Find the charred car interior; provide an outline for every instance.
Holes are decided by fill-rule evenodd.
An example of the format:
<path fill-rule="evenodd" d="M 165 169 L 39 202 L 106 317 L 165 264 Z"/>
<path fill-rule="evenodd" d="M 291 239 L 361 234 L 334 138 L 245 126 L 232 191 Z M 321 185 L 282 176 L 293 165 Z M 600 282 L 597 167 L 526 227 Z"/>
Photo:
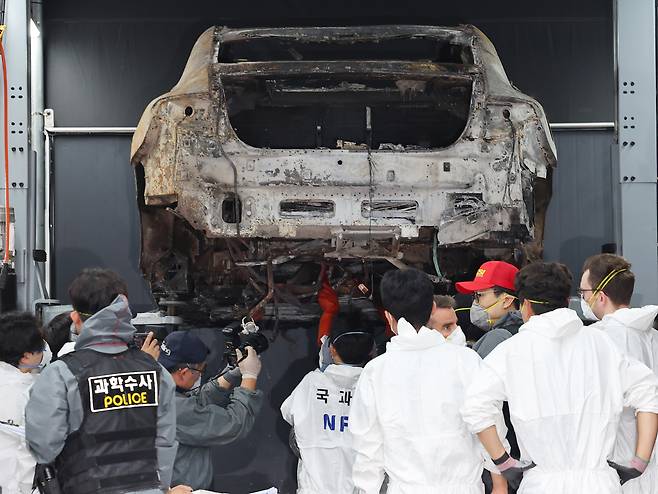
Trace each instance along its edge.
<path fill-rule="evenodd" d="M 256 313 L 279 320 L 309 320 L 317 316 L 316 296 L 321 265 L 330 265 L 331 283 L 343 296 L 376 294 L 377 279 L 388 269 L 421 268 L 445 287 L 466 275 L 465 268 L 485 257 L 523 262 L 524 258 L 541 255 L 545 216 L 551 193 L 551 169 L 556 163 L 556 151 L 542 106 L 510 84 L 492 43 L 474 26 L 370 26 L 353 28 L 207 29 L 196 42 L 178 85 L 148 105 L 133 137 L 131 159 L 136 175 L 142 227 L 141 265 L 157 301 L 177 307 L 190 321 L 231 320 Z"/>

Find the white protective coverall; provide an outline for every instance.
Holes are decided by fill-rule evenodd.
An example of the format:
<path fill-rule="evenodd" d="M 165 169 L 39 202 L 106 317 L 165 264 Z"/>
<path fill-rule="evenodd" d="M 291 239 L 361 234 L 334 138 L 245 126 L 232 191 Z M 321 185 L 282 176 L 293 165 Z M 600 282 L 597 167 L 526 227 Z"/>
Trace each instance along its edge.
<path fill-rule="evenodd" d="M 285 420 L 293 426 L 301 457 L 298 464 L 298 494 L 351 494 L 355 491 L 352 479 L 352 467 L 354 460 L 354 454 L 349 426 L 349 412 L 355 386 L 362 369 L 361 367 L 331 364 L 323 371 L 315 370 L 307 374 L 281 406 L 281 412 Z"/>
<path fill-rule="evenodd" d="M 653 322 L 658 314 L 658 306 L 653 305 L 640 308 L 623 308 L 603 317 L 603 319 L 591 326 L 600 329 L 613 340 L 618 349 L 629 356 L 643 363 L 658 375 L 658 331 L 653 329 Z M 635 454 L 637 435 L 635 413 L 632 408 L 624 408 L 621 418 L 613 453 L 612 460 L 623 465 L 629 465 Z M 655 451 L 650 463 L 643 475 L 624 484 L 623 489 L 624 494 L 658 494 L 658 468 Z"/>
<path fill-rule="evenodd" d="M 28 392 L 34 381 L 35 375 L 28 373 L 24 373 L 15 367 L 5 362 L 0 362 L 0 413 L 0 419 L 4 424 L 0 424 L 0 485 L 3 494 L 27 494 L 32 492 L 32 485 L 36 461 L 28 449 L 25 439 L 25 409 L 28 399 Z M 18 427 L 11 426 L 6 423 L 11 423 Z"/>
<path fill-rule="evenodd" d="M 398 322 L 398 334 L 388 343 L 386 353 L 374 359 L 365 366 L 357 385 L 350 415 L 350 424 L 356 456 L 353 471 L 353 480 L 358 493 L 379 494 L 385 471 L 389 475 L 388 494 L 479 494 L 485 492 L 481 479 L 485 458 L 484 452 L 475 436 L 469 432 L 459 413 L 464 397 L 466 387 L 478 369 L 481 361 L 478 355 L 467 347 L 447 343 L 445 338 L 437 331 L 422 327 L 418 332 L 402 317 Z M 504 438 L 506 431 L 501 415 L 498 432 Z"/>
<path fill-rule="evenodd" d="M 501 402 L 507 400 L 521 453 L 522 459 L 532 460 L 537 466 L 525 473 L 518 494 L 602 494 L 622 492 L 618 475 L 606 462 L 611 456 L 621 413 L 625 406 L 644 412 L 658 412 L 658 378 L 643 364 L 622 354 L 601 331 L 584 326 L 573 310 L 563 308 L 532 317 L 520 329 L 518 334 L 497 346 L 484 360 L 479 372 L 469 387 L 461 413 L 472 431 L 477 433 L 491 426 L 500 413 Z"/>

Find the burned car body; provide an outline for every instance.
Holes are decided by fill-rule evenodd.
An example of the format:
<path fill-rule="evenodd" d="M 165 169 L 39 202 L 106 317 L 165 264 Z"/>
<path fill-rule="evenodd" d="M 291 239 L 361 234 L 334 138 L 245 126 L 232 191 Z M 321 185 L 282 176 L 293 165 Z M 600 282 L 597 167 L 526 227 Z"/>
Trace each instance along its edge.
<path fill-rule="evenodd" d="M 156 296 L 194 308 L 192 312 L 222 319 L 263 309 L 269 314 L 286 310 L 301 317 L 309 312 L 306 302 L 317 289 L 317 275 L 321 261 L 337 265 L 332 282 L 352 287 L 366 280 L 366 291 L 373 288 L 380 273 L 393 267 L 416 266 L 433 274 L 437 281 L 464 276 L 470 260 L 484 256 L 520 260 L 527 245 L 541 246 L 546 210 L 550 196 L 550 175 L 557 154 L 542 107 L 511 85 L 491 42 L 476 27 L 371 26 L 328 28 L 235 29 L 215 27 L 204 32 L 195 45 L 178 85 L 149 104 L 134 135 L 130 157 L 136 171 L 142 227 L 142 267 Z"/>

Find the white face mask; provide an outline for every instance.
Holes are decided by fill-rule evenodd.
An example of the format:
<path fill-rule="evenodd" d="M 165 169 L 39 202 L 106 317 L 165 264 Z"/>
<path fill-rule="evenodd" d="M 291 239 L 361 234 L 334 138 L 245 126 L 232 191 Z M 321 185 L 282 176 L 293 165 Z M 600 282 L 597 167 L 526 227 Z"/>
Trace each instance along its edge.
<path fill-rule="evenodd" d="M 583 313 L 583 317 L 588 320 L 594 321 L 598 321 L 599 319 L 593 311 L 591 307 L 587 301 L 581 297 L 580 301 L 581 307 Z"/>
<path fill-rule="evenodd" d="M 447 342 L 460 346 L 466 346 L 466 338 L 460 326 L 457 327 L 446 339 Z"/>
<path fill-rule="evenodd" d="M 18 369 L 29 369 L 29 372 L 33 374 L 37 374 L 41 372 L 45 366 L 49 364 L 52 360 L 52 352 L 48 344 L 44 340 L 44 349 L 42 352 L 41 361 L 37 364 L 19 364 Z"/>
<path fill-rule="evenodd" d="M 196 389 L 201 387 L 201 376 L 199 376 L 197 380 L 195 382 L 192 388 L 192 389 Z"/>
<path fill-rule="evenodd" d="M 52 359 L 52 352 L 47 342 L 45 342 L 45 346 L 44 350 L 42 354 L 42 358 L 38 371 L 39 372 L 47 365 L 51 363 Z"/>
<path fill-rule="evenodd" d="M 75 323 L 71 323 L 70 329 L 70 333 L 69 338 L 71 342 L 75 342 L 78 340 L 79 336 Z"/>

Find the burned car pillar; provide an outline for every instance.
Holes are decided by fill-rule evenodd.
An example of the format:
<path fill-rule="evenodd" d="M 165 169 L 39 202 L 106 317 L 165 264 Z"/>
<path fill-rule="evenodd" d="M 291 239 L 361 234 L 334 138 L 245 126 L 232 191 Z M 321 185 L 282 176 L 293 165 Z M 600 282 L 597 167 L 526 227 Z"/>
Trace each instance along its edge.
<path fill-rule="evenodd" d="M 540 252 L 545 215 L 550 195 L 550 172 L 556 161 L 555 146 L 541 105 L 511 85 L 491 42 L 472 25 L 450 28 L 427 26 L 371 26 L 356 28 L 209 29 L 197 40 L 180 81 L 171 91 L 149 103 L 133 139 L 131 154 L 136 173 L 142 225 L 142 267 L 156 296 L 188 302 L 194 313 L 221 320 L 253 312 L 256 307 L 291 318 L 311 316 L 304 301 L 316 292 L 320 263 L 334 264 L 332 283 L 351 287 L 366 279 L 371 285 L 386 268 L 413 266 L 450 279 L 463 273 L 467 256 L 511 258 L 523 251 Z"/>

